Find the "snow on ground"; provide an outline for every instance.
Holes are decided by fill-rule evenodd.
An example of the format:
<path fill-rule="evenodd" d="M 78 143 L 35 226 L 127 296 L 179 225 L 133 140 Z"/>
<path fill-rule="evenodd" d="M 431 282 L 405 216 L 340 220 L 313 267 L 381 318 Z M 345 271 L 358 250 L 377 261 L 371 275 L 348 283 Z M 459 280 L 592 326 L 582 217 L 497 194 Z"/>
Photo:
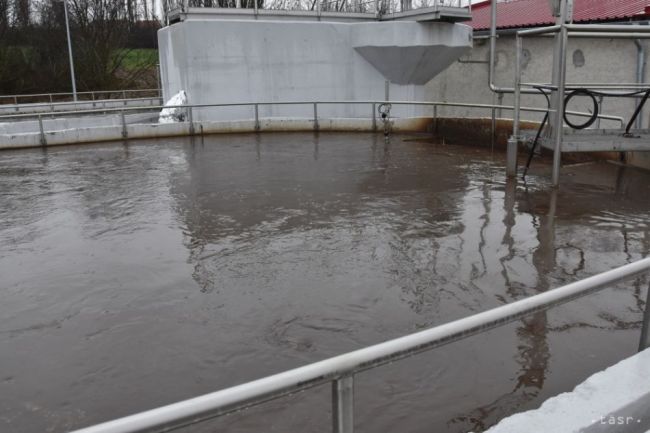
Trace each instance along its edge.
<path fill-rule="evenodd" d="M 172 123 L 183 122 L 185 119 L 185 109 L 174 106 L 185 105 L 187 104 L 187 96 L 185 91 L 182 90 L 176 94 L 169 99 L 165 105 L 165 106 L 171 108 L 164 108 L 161 112 L 159 118 L 159 123 Z"/>
<path fill-rule="evenodd" d="M 506 418 L 484 433 L 592 433 L 599 432 L 624 433 L 636 433 L 646 431 L 650 425 L 650 348 L 589 377 L 586 381 L 580 384 L 571 392 L 564 393 L 549 399 L 538 409 L 525 412 Z"/>

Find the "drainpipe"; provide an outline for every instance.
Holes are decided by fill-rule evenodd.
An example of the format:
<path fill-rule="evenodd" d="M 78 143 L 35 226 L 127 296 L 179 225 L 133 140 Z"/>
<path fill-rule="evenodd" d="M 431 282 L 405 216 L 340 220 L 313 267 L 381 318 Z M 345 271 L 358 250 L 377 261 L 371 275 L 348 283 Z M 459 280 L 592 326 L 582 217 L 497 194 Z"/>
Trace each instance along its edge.
<path fill-rule="evenodd" d="M 634 42 L 637 48 L 637 61 L 636 80 L 637 84 L 641 84 L 644 82 L 645 74 L 645 58 L 646 56 L 645 47 L 639 39 L 635 39 Z M 643 120 L 643 111 L 642 109 L 635 121 L 635 128 L 640 129 L 642 128 Z M 638 103 L 638 97 L 637 99 L 637 105 Z"/>

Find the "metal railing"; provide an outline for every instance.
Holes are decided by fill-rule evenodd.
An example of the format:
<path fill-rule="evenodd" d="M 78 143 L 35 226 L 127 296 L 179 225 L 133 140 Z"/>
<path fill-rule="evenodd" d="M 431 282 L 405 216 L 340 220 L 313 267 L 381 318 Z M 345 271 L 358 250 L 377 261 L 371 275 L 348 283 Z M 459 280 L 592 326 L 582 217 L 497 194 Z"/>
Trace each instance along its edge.
<path fill-rule="evenodd" d="M 135 433 L 168 431 L 191 425 L 331 382 L 332 390 L 332 431 L 336 433 L 352 433 L 354 429 L 354 378 L 356 374 L 473 336 L 537 313 L 599 291 L 616 283 L 650 271 L 650 257 L 534 296 L 458 320 L 405 336 L 247 383 L 76 431 L 76 433 Z M 648 347 L 648 311 L 650 307 L 646 304 L 640 348 Z"/>
<path fill-rule="evenodd" d="M 390 14 L 418 9 L 437 8 L 468 8 L 471 12 L 471 1 L 467 0 L 264 0 L 260 3 L 256 0 L 168 0 L 167 10 L 169 15 L 176 11 L 188 12 L 190 8 L 213 8 L 265 10 L 288 11 L 344 12 L 355 13 Z"/>
<path fill-rule="evenodd" d="M 599 109 L 603 97 L 637 97 L 645 90 L 650 96 L 650 83 L 568 83 L 566 78 L 567 60 L 567 44 L 570 37 L 621 39 L 650 39 L 650 26 L 640 25 L 614 25 L 570 24 L 568 0 L 562 0 L 560 13 L 556 25 L 519 31 L 516 33 L 515 64 L 514 105 L 515 106 L 512 136 L 508 142 L 507 174 L 510 178 L 517 175 L 517 149 L 520 138 L 520 109 L 522 93 L 533 93 L 542 90 L 550 95 L 550 102 L 548 120 L 548 129 L 553 152 L 552 184 L 556 187 L 559 183 L 562 150 L 564 138 L 564 118 L 566 111 L 566 90 L 572 90 L 592 95 L 598 90 L 599 101 L 594 98 L 595 111 Z M 551 36 L 555 36 L 555 46 L 553 56 L 553 77 L 551 83 L 527 83 L 522 81 L 523 38 L 533 36 Z M 637 119 L 645 101 L 645 98 L 635 112 L 632 119 Z M 625 132 L 629 132 L 632 122 L 631 120 Z"/>
<path fill-rule="evenodd" d="M 0 112 L 5 111 L 12 111 L 17 114 L 34 115 L 40 114 L 57 115 L 73 112 L 77 113 L 95 110 L 99 106 L 105 107 L 109 104 L 115 106 L 119 104 L 126 106 L 140 103 L 144 106 L 151 106 L 158 107 L 164 102 L 161 96 L 152 96 L 150 97 L 126 98 L 83 100 L 80 99 L 76 101 L 43 103 L 8 105 L 0 105 Z M 82 107 L 91 105 L 93 108 L 84 109 Z M 7 115 L 0 114 L 0 118 Z M 158 102 L 152 105 L 152 101 Z"/>
<path fill-rule="evenodd" d="M 87 101 L 96 101 L 112 99 L 128 99 L 147 94 L 157 97 L 161 96 L 161 89 L 126 89 L 124 90 L 110 90 L 92 91 L 76 92 L 80 102 Z M 17 105 L 26 103 L 31 104 L 44 102 L 50 104 L 60 102 L 74 101 L 74 93 L 64 92 L 62 93 L 19 94 L 11 95 L 0 95 L 0 105 L 10 104 Z"/>
<path fill-rule="evenodd" d="M 195 124 L 202 124 L 195 120 L 195 110 L 210 108 L 235 107 L 252 107 L 252 118 L 242 118 L 231 121 L 254 119 L 254 131 L 261 131 L 261 124 L 260 107 L 269 106 L 307 106 L 313 108 L 313 130 L 319 130 L 319 105 L 368 105 L 370 117 L 372 121 L 372 130 L 377 130 L 377 119 L 382 117 L 377 108 L 384 105 L 423 107 L 431 107 L 434 121 L 438 119 L 438 107 L 471 108 L 485 110 L 491 110 L 493 114 L 498 110 L 514 110 L 515 106 L 439 101 L 424 102 L 408 101 L 305 101 L 228 103 L 214 104 L 168 105 L 110 108 L 44 113 L 33 113 L 0 115 L 0 124 L 4 121 L 29 120 L 37 120 L 40 134 L 40 145 L 47 145 L 46 133 L 58 130 L 48 130 L 45 125 L 44 120 L 55 115 L 54 119 L 70 116 L 81 116 L 118 114 L 121 119 L 121 136 L 113 138 L 116 140 L 128 138 L 126 114 L 147 112 L 173 108 L 185 110 L 186 114 L 185 118 L 189 125 L 189 135 L 194 135 L 196 129 Z M 622 126 L 625 120 L 621 117 L 599 114 L 598 117 L 605 120 L 617 121 Z M 521 111 L 545 113 L 547 109 L 532 107 L 520 107 Z M 591 117 L 593 113 L 575 112 L 569 112 L 569 114 L 582 117 Z M 85 125 L 86 129 L 94 125 Z M 106 127 L 104 125 L 96 128 Z M 494 137 L 494 128 L 492 133 Z"/>

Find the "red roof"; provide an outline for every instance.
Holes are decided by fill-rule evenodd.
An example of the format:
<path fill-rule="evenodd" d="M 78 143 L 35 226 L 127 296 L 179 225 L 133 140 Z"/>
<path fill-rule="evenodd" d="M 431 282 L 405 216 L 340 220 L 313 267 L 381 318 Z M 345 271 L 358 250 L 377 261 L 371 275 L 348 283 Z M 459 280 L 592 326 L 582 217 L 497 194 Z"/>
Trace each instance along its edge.
<path fill-rule="evenodd" d="M 574 22 L 597 22 L 645 18 L 650 16 L 650 0 L 574 0 Z M 555 18 L 551 16 L 550 8 L 548 0 L 514 0 L 505 2 L 499 2 L 497 6 L 497 20 L 498 28 L 514 28 L 531 27 L 555 24 Z M 472 11 L 473 19 L 469 24 L 476 30 L 490 29 L 490 8 L 491 0 L 472 5 Z"/>

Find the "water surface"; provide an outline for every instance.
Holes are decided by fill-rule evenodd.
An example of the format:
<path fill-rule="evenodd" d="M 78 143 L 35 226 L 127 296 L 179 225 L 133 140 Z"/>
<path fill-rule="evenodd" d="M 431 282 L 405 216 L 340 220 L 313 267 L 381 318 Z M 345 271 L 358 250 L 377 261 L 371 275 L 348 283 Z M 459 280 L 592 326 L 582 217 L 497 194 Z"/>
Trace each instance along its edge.
<path fill-rule="evenodd" d="M 443 145 L 394 136 L 389 142 L 372 134 L 265 134 L 173 139 L 1 152 L 0 160 L 0 432 L 63 432 L 230 386 L 479 312 L 639 259 L 650 252 L 650 173 L 601 162 L 564 168 L 560 191 L 548 187 L 549 163 L 537 160 L 526 184 L 505 182 L 503 155 L 479 147 Z M 491 332 L 357 376 L 357 417 L 358 432 L 478 432 L 510 413 L 537 407 L 545 398 L 571 389 L 587 376 L 636 352 L 648 283 L 646 277 Z M 270 432 L 330 432 L 329 387 L 322 387 L 187 431 Z"/>

